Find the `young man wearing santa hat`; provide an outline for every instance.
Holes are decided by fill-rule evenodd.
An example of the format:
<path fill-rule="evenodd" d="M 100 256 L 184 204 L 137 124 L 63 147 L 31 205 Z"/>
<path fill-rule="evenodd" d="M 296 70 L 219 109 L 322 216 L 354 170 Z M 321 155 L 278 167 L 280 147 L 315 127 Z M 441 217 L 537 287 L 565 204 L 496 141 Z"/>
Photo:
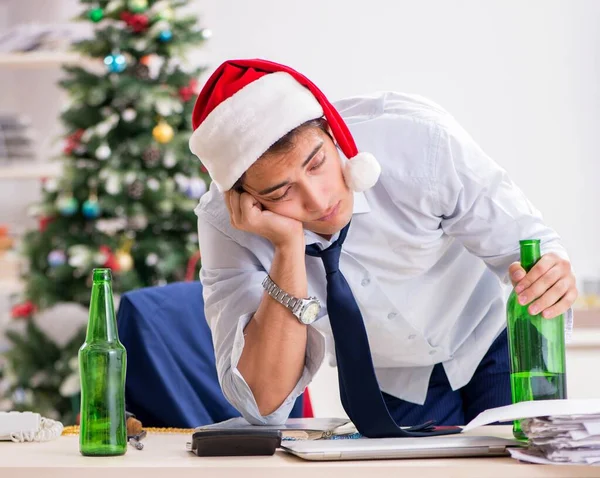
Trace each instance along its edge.
<path fill-rule="evenodd" d="M 342 406 L 365 436 L 399 436 L 432 432 L 432 427 L 418 425 L 431 419 L 442 425 L 462 425 L 485 409 L 511 403 L 504 302 L 507 284 L 514 283 L 522 303 L 549 319 L 565 313 L 568 324 L 577 291 L 570 264 L 559 238 L 502 169 L 492 161 L 446 111 L 424 98 L 391 92 L 351 98 L 332 104 L 310 80 L 289 67 L 262 60 L 234 60 L 223 63 L 206 83 L 195 104 L 190 148 L 208 169 L 214 183 L 197 208 L 206 317 L 212 330 L 219 378 L 225 396 L 252 424 L 284 423 L 294 402 L 314 376 L 326 355 L 338 368 Z M 519 239 L 541 238 L 543 257 L 527 275 L 519 264 Z M 398 426 L 412 426 L 407 433 Z"/>

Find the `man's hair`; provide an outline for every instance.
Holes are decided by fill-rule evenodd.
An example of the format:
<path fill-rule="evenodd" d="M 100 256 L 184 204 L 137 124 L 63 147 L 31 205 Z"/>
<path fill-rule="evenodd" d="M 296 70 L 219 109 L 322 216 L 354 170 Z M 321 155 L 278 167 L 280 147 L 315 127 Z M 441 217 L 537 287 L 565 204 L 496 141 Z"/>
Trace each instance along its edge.
<path fill-rule="evenodd" d="M 306 122 L 295 128 L 282 137 L 272 145 L 269 148 L 258 160 L 260 160 L 270 155 L 277 154 L 283 154 L 288 153 L 293 150 L 296 144 L 297 137 L 303 132 L 308 129 L 312 129 L 317 128 L 324 132 L 331 137 L 328 128 L 327 121 L 321 117 L 322 118 L 313 119 Z M 246 173 L 244 173 L 235 183 L 232 187 L 238 193 L 244 192 L 243 185 Z"/>

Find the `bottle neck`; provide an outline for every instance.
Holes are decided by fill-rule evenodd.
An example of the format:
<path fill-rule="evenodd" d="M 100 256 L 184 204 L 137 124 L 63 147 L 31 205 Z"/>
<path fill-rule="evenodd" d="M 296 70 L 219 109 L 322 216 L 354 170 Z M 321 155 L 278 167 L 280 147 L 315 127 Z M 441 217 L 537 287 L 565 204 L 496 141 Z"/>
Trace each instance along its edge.
<path fill-rule="evenodd" d="M 529 272 L 534 265 L 539 261 L 541 256 L 540 240 L 524 240 L 520 242 L 520 259 L 521 265 L 527 273 Z"/>
<path fill-rule="evenodd" d="M 111 281 L 106 281 L 98 282 L 94 281 L 92 288 L 88 324 L 86 338 L 86 342 L 118 342 L 117 324 L 115 315 Z"/>

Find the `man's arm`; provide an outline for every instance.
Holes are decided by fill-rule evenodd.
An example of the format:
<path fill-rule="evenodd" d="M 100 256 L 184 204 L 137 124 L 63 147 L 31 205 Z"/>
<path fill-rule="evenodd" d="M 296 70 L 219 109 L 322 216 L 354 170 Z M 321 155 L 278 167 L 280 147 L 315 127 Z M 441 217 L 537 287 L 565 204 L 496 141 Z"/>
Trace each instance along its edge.
<path fill-rule="evenodd" d="M 307 326 L 299 322 L 289 309 L 264 292 L 263 297 L 257 310 L 245 329 L 245 345 L 237 367 L 252 391 L 262 415 L 269 415 L 279 407 L 301 378 L 304 367 L 307 338 Z M 307 297 L 307 283 L 304 252 L 304 241 L 302 237 L 300 243 L 284 245 L 276 248 L 272 265 L 269 275 L 276 284 L 290 295 L 301 298 Z"/>
<path fill-rule="evenodd" d="M 199 216 L 199 239 L 202 256 L 201 278 L 205 303 L 205 314 L 212 332 L 218 376 L 224 395 L 247 420 L 256 424 L 280 424 L 286 420 L 296 399 L 310 382 L 323 360 L 325 345 L 323 336 L 313 327 L 300 324 L 290 311 L 270 297 L 261 286 L 266 272 L 253 253 L 212 225 L 200 211 Z M 279 286 L 292 294 L 306 294 L 306 273 L 304 269 L 304 254 L 295 254 L 283 247 L 275 253 L 270 273 Z"/>

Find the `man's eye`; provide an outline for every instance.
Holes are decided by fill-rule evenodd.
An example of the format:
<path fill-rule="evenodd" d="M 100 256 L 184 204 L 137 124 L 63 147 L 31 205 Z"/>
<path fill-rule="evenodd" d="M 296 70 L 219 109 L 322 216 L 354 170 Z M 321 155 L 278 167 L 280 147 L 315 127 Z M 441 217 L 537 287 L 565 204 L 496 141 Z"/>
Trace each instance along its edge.
<path fill-rule="evenodd" d="M 326 159 L 326 157 L 322 157 L 324 158 L 321 160 L 316 164 L 311 167 L 310 170 L 313 171 L 321 167 L 324 163 Z"/>
<path fill-rule="evenodd" d="M 281 196 L 273 198 L 270 198 L 270 200 L 274 201 L 278 201 L 286 197 L 287 196 L 290 189 L 289 187 Z"/>

